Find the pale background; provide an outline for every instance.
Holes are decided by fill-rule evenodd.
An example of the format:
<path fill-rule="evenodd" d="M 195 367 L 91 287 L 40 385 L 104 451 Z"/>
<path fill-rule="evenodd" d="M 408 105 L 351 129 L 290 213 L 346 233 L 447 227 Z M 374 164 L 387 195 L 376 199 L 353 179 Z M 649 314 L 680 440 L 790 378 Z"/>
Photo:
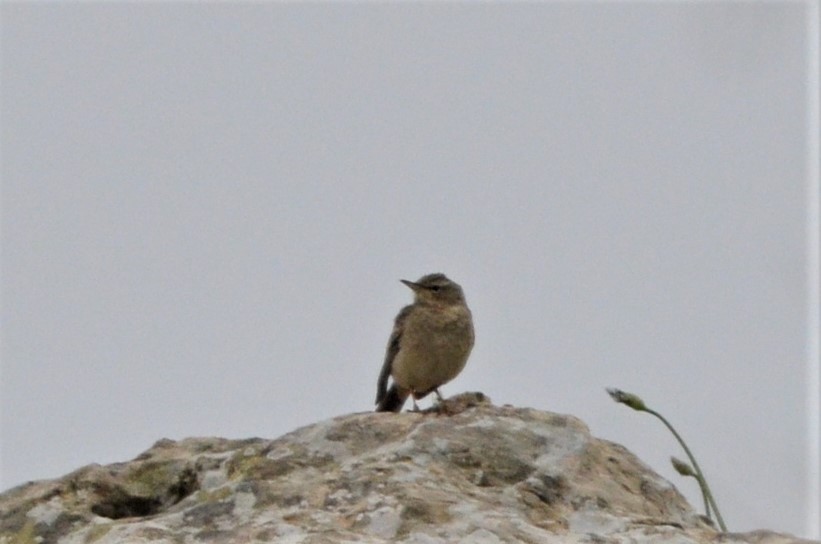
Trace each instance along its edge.
<path fill-rule="evenodd" d="M 28 4 L 2 3 L 2 488 L 61 475 L 88 463 L 130 460 L 160 438 L 200 435 L 274 437 L 307 423 L 370 408 L 393 316 L 412 297 L 399 280 L 441 270 L 463 285 L 476 319 L 477 343 L 467 368 L 443 393 L 481 390 L 495 401 L 577 415 L 599 436 L 624 444 L 679 487 L 699 509 L 700 493 L 668 467 L 669 455 L 684 456 L 658 421 L 613 403 L 603 389 L 613 385 L 636 393 L 670 418 L 694 448 L 732 531 L 765 527 L 807 536 L 818 523 L 809 492 L 819 476 L 810 458 L 807 369 L 807 133 L 808 2 L 765 3 L 269 4 Z"/>

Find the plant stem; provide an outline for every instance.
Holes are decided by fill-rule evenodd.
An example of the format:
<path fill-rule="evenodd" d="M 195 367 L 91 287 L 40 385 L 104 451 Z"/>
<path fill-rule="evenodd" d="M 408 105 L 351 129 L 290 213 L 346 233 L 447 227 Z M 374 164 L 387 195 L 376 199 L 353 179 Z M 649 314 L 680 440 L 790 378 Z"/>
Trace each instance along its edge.
<path fill-rule="evenodd" d="M 709 512 L 708 501 L 712 506 L 713 512 L 715 512 L 716 518 L 720 527 L 723 532 L 727 532 L 725 524 L 710 490 L 706 480 L 698 464 L 687 445 L 682 438 L 669 422 L 659 413 L 649 408 L 643 407 L 645 411 L 657 417 L 663 422 L 676 438 L 686 453 L 696 473 L 696 477 L 702 490 L 702 494 L 705 500 L 705 509 L 709 518 Z"/>

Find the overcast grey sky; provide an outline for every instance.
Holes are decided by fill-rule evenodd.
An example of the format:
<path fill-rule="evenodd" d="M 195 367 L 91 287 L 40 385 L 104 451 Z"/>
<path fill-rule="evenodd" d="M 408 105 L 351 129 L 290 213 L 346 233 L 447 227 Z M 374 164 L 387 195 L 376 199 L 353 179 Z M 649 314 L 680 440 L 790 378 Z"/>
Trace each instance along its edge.
<path fill-rule="evenodd" d="M 670 418 L 693 446 L 732 531 L 766 527 L 808 536 L 817 529 L 817 468 L 811 458 L 813 385 L 808 383 L 809 305 L 807 215 L 809 17 L 817 2 L 382 3 L 287 4 L 271 3 L 2 3 L 2 468 L 0 488 L 60 475 L 91 462 L 130 460 L 158 439 L 200 435 L 275 437 L 300 426 L 349 412 L 370 410 L 393 316 L 412 294 L 397 280 L 440 271 L 462 284 L 475 317 L 477 342 L 466 370 L 442 393 L 481 390 L 495 401 L 577 415 L 599 436 L 622 443 L 675 484 L 699 508 L 699 490 L 668 467 L 668 457 L 682 453 L 660 422 L 612 402 L 603 390 L 610 385 L 637 393 Z"/>

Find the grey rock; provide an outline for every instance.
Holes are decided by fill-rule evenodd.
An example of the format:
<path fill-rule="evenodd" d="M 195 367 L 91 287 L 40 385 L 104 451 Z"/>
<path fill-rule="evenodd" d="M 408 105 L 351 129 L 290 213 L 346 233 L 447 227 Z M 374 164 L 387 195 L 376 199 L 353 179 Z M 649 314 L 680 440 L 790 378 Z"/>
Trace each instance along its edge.
<path fill-rule="evenodd" d="M 105 466 L 89 465 L 59 479 L 28 483 L 0 494 L 0 544 L 166 543 L 171 544 L 277 542 L 298 544 L 395 542 L 427 544 L 454 542 L 493 543 L 651 543 L 806 544 L 811 542 L 771 531 L 721 533 L 696 513 L 671 483 L 663 479 L 622 446 L 592 437 L 584 423 L 574 417 L 529 409 L 493 406 L 485 396 L 472 392 L 448 400 L 440 413 L 364 413 L 342 416 L 305 427 L 274 440 L 250 439 L 191 438 L 179 441 L 163 439 L 132 461 Z"/>

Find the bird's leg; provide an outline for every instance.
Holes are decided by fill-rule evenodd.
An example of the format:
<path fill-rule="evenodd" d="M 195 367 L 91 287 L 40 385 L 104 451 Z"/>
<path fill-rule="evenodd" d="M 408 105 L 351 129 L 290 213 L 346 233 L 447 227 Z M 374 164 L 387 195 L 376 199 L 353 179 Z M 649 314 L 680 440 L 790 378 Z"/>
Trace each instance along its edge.
<path fill-rule="evenodd" d="M 412 412 L 420 412 L 420 408 L 419 410 L 416 400 L 416 396 L 415 393 L 412 393 L 411 396 L 413 405 Z"/>
<path fill-rule="evenodd" d="M 437 402 L 435 408 L 437 414 L 443 414 L 447 415 L 449 412 L 447 404 L 445 400 L 442 396 L 437 388 L 433 390 L 437 398 Z"/>

